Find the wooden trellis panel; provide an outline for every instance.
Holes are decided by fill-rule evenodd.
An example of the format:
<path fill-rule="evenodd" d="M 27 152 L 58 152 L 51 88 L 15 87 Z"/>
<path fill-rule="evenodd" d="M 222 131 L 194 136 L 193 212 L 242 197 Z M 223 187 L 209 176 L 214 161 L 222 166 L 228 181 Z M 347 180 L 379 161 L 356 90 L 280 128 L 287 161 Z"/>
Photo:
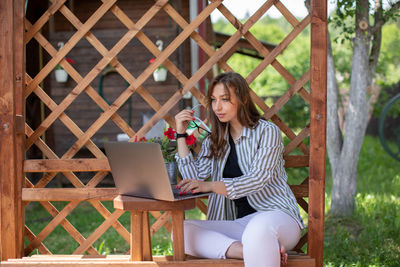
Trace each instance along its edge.
<path fill-rule="evenodd" d="M 299 22 L 279 0 L 268 0 L 243 24 L 223 5 L 223 0 L 212 0 L 190 23 L 166 0 L 157 0 L 136 23 L 119 7 L 117 0 L 102 0 L 100 5 L 85 22 L 81 21 L 66 4 L 66 0 L 49 0 L 49 8 L 37 21 L 31 22 L 22 17 L 23 1 L 17 1 L 14 9 L 12 0 L 3 0 L 0 5 L 2 14 L 19 14 L 13 19 L 9 19 L 1 27 L 12 32 L 25 29 L 24 35 L 12 34 L 17 37 L 14 42 L 7 44 L 7 36 L 1 39 L 0 46 L 2 55 L 12 47 L 22 49 L 14 58 L 6 58 L 13 64 L 4 75 L 13 80 L 14 75 L 21 75 L 13 84 L 1 84 L 0 96 L 13 105 L 5 111 L 13 116 L 11 125 L 14 135 L 6 134 L 1 130 L 2 141 L 17 149 L 10 162 L 2 162 L 2 175 L 17 177 L 18 170 L 22 174 L 22 147 L 27 151 L 34 145 L 41 150 L 46 159 L 24 160 L 23 171 L 27 173 L 36 172 L 45 174 L 35 185 L 25 176 L 25 185 L 22 189 L 22 179 L 14 184 L 1 183 L 1 247 L 2 259 L 22 256 L 22 245 L 9 248 L 5 245 L 11 238 L 5 230 L 5 224 L 14 218 L 17 222 L 11 233 L 22 233 L 22 220 L 15 219 L 18 213 L 5 217 L 6 204 L 10 202 L 10 197 L 4 195 L 10 185 L 23 193 L 13 192 L 12 196 L 17 200 L 15 210 L 22 210 L 18 205 L 26 206 L 30 201 L 39 201 L 54 219 L 36 235 L 25 225 L 25 235 L 30 242 L 23 249 L 26 256 L 36 249 L 43 254 L 51 254 L 51 250 L 44 246 L 43 241 L 60 224 L 79 245 L 74 254 L 88 253 L 96 256 L 99 252 L 91 245 L 111 226 L 129 243 L 129 233 L 117 219 L 124 213 L 118 209 L 111 213 L 100 201 L 112 200 L 116 195 L 115 188 L 98 188 L 97 186 L 110 171 L 106 156 L 93 140 L 93 136 L 110 120 L 133 140 L 144 136 L 161 119 L 165 119 L 171 126 L 175 125 L 174 120 L 168 113 L 182 98 L 189 91 L 205 106 L 205 97 L 195 85 L 217 64 L 223 71 L 233 71 L 226 61 L 231 57 L 239 40 L 244 37 L 264 59 L 245 78 L 250 85 L 270 64 L 291 87 L 270 107 L 253 91 L 251 96 L 263 113 L 263 117 L 275 123 L 290 140 L 285 152 L 286 167 L 309 167 L 309 174 L 300 185 L 291 186 L 300 206 L 309 214 L 309 228 L 295 249 L 299 251 L 308 240 L 308 254 L 317 260 L 317 265 L 322 266 L 324 199 L 326 88 L 326 0 L 312 0 L 311 13 Z M 294 39 L 311 23 L 311 67 L 298 80 L 276 59 Z M 249 30 L 272 6 L 276 7 L 294 28 L 274 49 L 268 50 Z M 217 8 L 237 30 L 217 51 L 196 30 Z M 161 52 L 142 30 L 162 10 L 183 30 Z M 189 78 L 168 58 L 189 38 L 193 39 L 208 57 L 204 64 Z M 145 82 L 161 64 L 183 85 L 163 104 L 157 101 L 144 86 Z M 297 93 L 311 108 L 310 124 L 296 134 L 276 113 Z M 129 85 L 112 104 L 108 104 L 90 84 L 110 64 Z M 104 218 L 104 222 L 86 239 L 66 218 L 81 201 L 88 201 Z M 118 59 L 118 54 L 133 40 L 137 40 L 156 58 L 135 78 Z M 155 113 L 137 132 L 116 112 L 133 94 L 139 94 Z M 103 58 L 83 77 L 65 58 L 81 39 L 86 39 Z M 80 94 L 85 94 L 103 111 L 85 132 L 68 115 L 66 111 Z M 19 125 L 15 115 L 23 115 L 23 98 L 27 99 L 32 94 L 36 95 L 50 111 L 38 127 L 34 129 L 27 123 L 19 128 L 25 133 L 26 141 L 16 135 Z M 58 11 L 77 29 L 62 48 L 58 51 L 40 31 Z M 58 63 L 77 84 L 61 102 L 57 103 L 44 91 L 43 82 L 54 69 Z M 92 28 L 109 11 L 126 27 L 127 32 L 109 49 L 91 32 Z M 31 77 L 23 71 L 22 47 L 33 39 L 52 57 L 35 76 Z M 62 156 L 58 156 L 46 143 L 42 136 L 58 119 L 77 139 Z M 169 213 L 152 212 L 157 221 L 151 227 L 152 235 L 163 226 L 170 230 Z M 62 173 L 75 188 L 45 188 L 58 173 Z M 95 172 L 88 183 L 84 184 L 75 172 Z M 92 153 L 93 158 L 74 158 L 83 146 Z M 70 201 L 63 209 L 57 210 L 50 201 Z M 196 204 L 201 211 L 206 212 L 207 206 L 199 199 Z M 13 88 L 15 95 L 9 96 L 5 90 L 7 86 Z M 290 155 L 296 147 L 303 155 Z M 6 157 L 7 151 L 2 149 L 0 155 L 2 159 Z M 309 81 L 311 85 L 311 93 L 304 87 Z M 310 136 L 310 147 L 303 141 Z M 5 121 L 5 115 L 0 118 Z M 23 239 L 17 235 L 17 240 Z"/>

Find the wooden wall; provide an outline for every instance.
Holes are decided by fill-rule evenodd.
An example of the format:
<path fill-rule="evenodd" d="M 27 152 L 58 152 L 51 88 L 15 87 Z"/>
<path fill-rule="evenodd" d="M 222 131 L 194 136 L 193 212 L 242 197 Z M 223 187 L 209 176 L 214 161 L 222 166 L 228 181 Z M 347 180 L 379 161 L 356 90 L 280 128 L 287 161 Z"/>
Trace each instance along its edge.
<path fill-rule="evenodd" d="M 118 55 L 118 59 L 135 78 L 149 65 L 149 60 L 154 57 L 139 40 L 135 38 Z M 154 43 L 158 40 L 162 40 L 165 48 L 181 31 L 180 27 L 169 17 L 165 11 L 161 10 L 146 26 L 143 31 Z M 111 12 L 107 12 L 90 31 L 99 39 L 109 51 L 128 30 Z M 65 112 L 84 132 L 100 115 L 101 109 L 85 94 L 81 94 Z M 94 47 L 86 40 L 82 39 L 67 56 L 75 61 L 74 68 L 84 77 L 102 57 Z M 131 97 L 131 122 L 128 122 L 129 106 L 127 102 L 117 113 L 136 131 L 143 125 L 142 116 L 147 113 L 155 113 L 149 106 L 137 93 Z M 151 75 L 143 85 L 160 104 L 164 104 L 181 85 L 174 76 L 168 73 L 166 82 L 155 82 Z M 56 48 L 58 42 L 66 42 L 77 30 L 58 11 L 50 22 L 49 40 Z M 50 131 L 50 137 L 56 140 L 54 149 L 57 155 L 62 155 L 77 139 L 60 121 L 56 121 Z M 111 73 L 103 78 L 103 90 L 105 99 L 111 104 L 127 86 L 125 81 L 118 73 Z M 118 1 L 118 6 L 135 22 L 154 4 L 153 0 L 136 1 L 128 0 Z M 88 18 L 100 5 L 102 1 L 94 0 L 71 1 L 67 4 L 77 17 L 84 23 Z M 169 58 L 186 76 L 190 76 L 190 45 L 188 39 Z M 59 83 L 55 81 L 54 72 L 50 76 L 49 85 L 52 99 L 58 104 L 77 84 L 70 77 L 66 83 Z M 117 134 L 122 132 L 113 122 L 109 121 L 98 131 L 92 140 L 100 146 L 103 139 L 115 140 Z M 182 15 L 189 22 L 189 1 L 183 0 L 176 0 L 170 2 Z M 100 75 L 90 84 L 94 89 L 99 90 Z M 169 113 L 173 115 L 184 106 L 182 102 Z"/>

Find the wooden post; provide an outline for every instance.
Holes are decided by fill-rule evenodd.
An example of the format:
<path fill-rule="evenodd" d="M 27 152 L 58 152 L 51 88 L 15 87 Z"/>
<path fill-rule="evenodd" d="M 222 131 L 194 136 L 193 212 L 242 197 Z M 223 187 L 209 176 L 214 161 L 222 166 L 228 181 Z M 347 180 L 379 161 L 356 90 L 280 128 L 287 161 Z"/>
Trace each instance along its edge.
<path fill-rule="evenodd" d="M 23 143 L 23 137 L 17 137 L 17 132 L 21 130 L 21 116 L 17 120 L 17 115 L 21 115 L 23 111 L 22 96 L 23 82 L 23 32 L 22 28 L 23 8 L 23 1 L 19 0 L 1 0 L 0 5 L 0 65 L 2 69 L 0 77 L 0 138 L 1 142 L 0 149 L 0 248 L 1 260 L 6 260 L 12 258 L 18 258 L 22 257 L 23 244 L 22 229 L 22 200 L 21 196 L 22 192 L 22 154 L 21 140 Z"/>
<path fill-rule="evenodd" d="M 25 79 L 25 56 L 24 33 L 25 1 L 23 0 L 14 0 L 15 6 L 15 31 L 14 36 L 15 40 L 14 47 L 15 73 L 15 78 L 16 82 L 15 87 L 15 91 L 16 125 L 16 193 L 17 221 L 16 219 L 17 227 L 17 234 L 16 238 L 17 246 L 17 256 L 22 258 L 24 249 L 24 232 L 25 214 L 22 202 L 22 189 L 24 186 L 24 175 L 23 164 L 25 156 L 25 101 L 24 97 Z"/>
<path fill-rule="evenodd" d="M 183 243 L 184 245 L 184 235 L 183 226 L 184 214 L 184 210 L 173 210 L 172 213 L 172 225 L 173 231 L 172 229 L 173 241 L 173 259 L 176 261 L 182 261 L 185 259 L 184 248 Z"/>
<path fill-rule="evenodd" d="M 136 211 L 131 211 L 131 231 L 130 252 L 131 255 L 130 258 L 131 261 L 142 261 L 143 259 L 143 215 L 144 211 L 138 211 L 134 210 Z"/>
<path fill-rule="evenodd" d="M 326 76 L 327 70 L 327 0 L 311 0 L 311 110 L 310 133 L 310 153 L 309 176 L 309 213 L 308 254 L 312 257 L 316 259 L 316 266 L 323 266 L 323 247 L 324 225 L 324 204 L 325 182 L 326 133 L 326 94 L 327 80 Z"/>

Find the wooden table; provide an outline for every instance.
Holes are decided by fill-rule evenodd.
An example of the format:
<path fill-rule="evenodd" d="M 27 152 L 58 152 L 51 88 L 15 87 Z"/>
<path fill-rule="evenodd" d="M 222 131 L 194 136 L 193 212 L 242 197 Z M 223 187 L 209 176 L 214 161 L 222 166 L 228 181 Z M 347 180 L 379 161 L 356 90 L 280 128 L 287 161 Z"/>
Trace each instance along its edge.
<path fill-rule="evenodd" d="M 129 211 L 131 212 L 131 226 L 130 247 L 131 261 L 152 261 L 152 253 L 149 222 L 148 211 L 171 211 L 172 217 L 173 256 L 173 260 L 181 261 L 185 259 L 184 248 L 184 234 L 183 229 L 184 211 L 195 208 L 195 199 L 196 198 L 176 201 L 165 201 L 119 195 L 113 201 L 115 209 L 119 209 Z"/>

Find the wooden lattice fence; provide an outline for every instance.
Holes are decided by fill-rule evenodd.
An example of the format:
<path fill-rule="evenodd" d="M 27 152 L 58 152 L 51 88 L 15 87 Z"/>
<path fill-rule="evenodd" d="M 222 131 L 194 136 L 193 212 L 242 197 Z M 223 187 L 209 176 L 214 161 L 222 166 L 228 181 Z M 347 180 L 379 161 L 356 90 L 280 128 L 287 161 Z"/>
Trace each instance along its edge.
<path fill-rule="evenodd" d="M 161 119 L 165 119 L 172 127 L 176 126 L 173 117 L 168 112 L 179 103 L 185 93 L 190 92 L 201 104 L 205 105 L 205 97 L 195 84 L 216 65 L 225 72 L 233 69 L 226 63 L 235 51 L 235 46 L 243 36 L 264 59 L 245 78 L 250 85 L 270 64 L 291 86 L 271 107 L 253 91 L 252 97 L 263 113 L 263 117 L 275 123 L 291 141 L 285 147 L 286 168 L 309 167 L 309 174 L 300 185 L 291 185 L 300 206 L 308 213 L 308 232 L 301 239 L 295 250 L 299 251 L 308 240 L 308 254 L 317 260 L 317 265 L 322 266 L 324 202 L 326 86 L 326 0 L 311 0 L 311 13 L 300 21 L 278 0 L 268 0 L 243 24 L 224 5 L 222 0 L 211 1 L 190 23 L 166 0 L 159 0 L 135 23 L 118 6 L 118 0 L 102 0 L 99 8 L 84 22 L 79 20 L 66 4 L 66 0 L 50 0 L 48 10 L 36 21 L 31 22 L 23 17 L 24 1 L 1 0 L 2 30 L 7 33 L 1 37 L 0 47 L 2 59 L 3 76 L 0 90 L 1 144 L 1 255 L 2 259 L 14 258 L 29 254 L 35 249 L 44 254 L 52 254 L 43 242 L 58 225 L 62 226 L 79 245 L 73 253 L 99 255 L 92 244 L 111 226 L 129 243 L 129 231 L 117 220 L 124 212 L 117 210 L 110 212 L 100 201 L 111 201 L 116 195 L 116 189 L 97 187 L 110 171 L 105 154 L 91 139 L 107 121 L 111 121 L 130 137 L 130 141 L 143 136 Z M 276 7 L 293 27 L 290 32 L 273 50 L 268 50 L 249 30 L 272 6 Z M 311 23 L 311 53 L 310 68 L 298 80 L 277 60 L 277 56 L 283 53 L 290 43 Z M 195 30 L 217 9 L 238 30 L 217 50 Z M 162 10 L 167 13 L 171 20 L 181 28 L 181 32 L 161 52 L 142 30 Z M 190 78 L 168 58 L 189 38 L 193 39 L 209 58 Z M 169 75 L 173 75 L 182 86 L 163 104 L 155 99 L 144 86 L 145 82 L 161 64 L 168 69 Z M 108 104 L 90 84 L 110 64 L 129 85 L 112 104 Z M 156 58 L 135 78 L 118 59 L 119 54 L 134 38 L 142 43 Z M 86 238 L 65 218 L 83 201 L 87 201 L 105 218 L 100 226 Z M 310 123 L 296 133 L 276 114 L 297 93 L 310 107 Z M 118 112 L 121 107 L 134 94 L 139 94 L 156 113 L 140 129 L 134 130 Z M 107 12 L 111 12 L 128 30 L 111 49 L 107 49 L 90 30 Z M 103 58 L 83 77 L 66 59 L 67 55 L 84 37 Z M 67 114 L 67 110 L 80 94 L 85 94 L 103 111 L 85 132 Z M 56 12 L 60 13 L 77 29 L 59 51 L 40 31 Z M 42 82 L 48 77 L 58 64 L 67 71 L 76 84 L 58 104 L 45 92 Z M 58 155 L 48 146 L 42 136 L 56 121 L 60 121 L 77 139 L 64 154 Z M 27 226 L 23 227 L 24 209 L 31 201 L 38 201 L 54 218 L 36 236 Z M 24 46 L 34 39 L 51 57 L 35 77 L 30 77 L 24 70 Z M 50 112 L 35 130 L 24 119 L 24 100 L 34 93 Z M 151 226 L 151 233 L 157 232 L 163 225 L 170 231 L 169 213 L 151 212 L 157 221 Z M 68 179 L 74 188 L 50 188 L 46 187 L 59 172 Z M 34 146 L 39 147 L 45 159 L 23 159 L 23 154 Z M 94 172 L 93 177 L 85 185 L 75 172 Z M 74 158 L 83 147 L 92 153 L 92 158 Z M 42 173 L 41 179 L 35 183 L 28 179 L 25 173 Z M 57 210 L 51 201 L 70 201 L 62 210 Z M 199 199 L 198 206 L 204 213 L 207 207 Z M 23 235 L 30 241 L 23 247 Z M 291 153 L 297 148 L 301 155 Z M 310 136 L 310 146 L 304 140 Z M 304 88 L 309 81 L 311 90 Z M 298 0 L 300 6 L 303 1 Z"/>

